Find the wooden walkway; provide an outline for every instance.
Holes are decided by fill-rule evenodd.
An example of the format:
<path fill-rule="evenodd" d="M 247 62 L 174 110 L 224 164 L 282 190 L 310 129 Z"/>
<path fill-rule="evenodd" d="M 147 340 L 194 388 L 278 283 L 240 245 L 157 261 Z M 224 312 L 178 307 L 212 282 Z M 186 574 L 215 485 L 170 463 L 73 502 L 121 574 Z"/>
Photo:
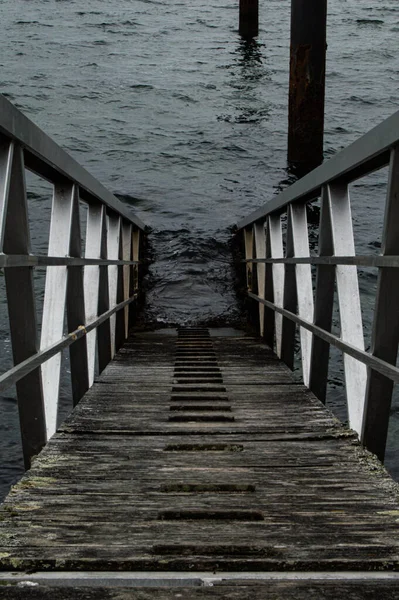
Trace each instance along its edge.
<path fill-rule="evenodd" d="M 75 590 L 50 587 L 66 578 L 93 571 L 92 583 L 110 576 L 110 572 L 131 573 L 167 574 L 180 573 L 181 589 L 189 589 L 183 598 L 308 598 L 335 598 L 342 593 L 347 598 L 377 598 L 399 598 L 399 580 L 393 572 L 399 570 L 399 517 L 398 488 L 375 459 L 359 447 L 354 434 L 344 428 L 302 385 L 295 383 L 291 372 L 255 339 L 236 331 L 200 329 L 134 334 L 36 460 L 33 467 L 13 489 L 2 506 L 0 528 L 0 579 L 6 581 L 40 577 L 59 573 L 50 586 L 0 587 L 0 598 L 74 598 L 176 599 L 176 589 L 149 590 L 104 584 L 101 594 L 75 582 Z M 328 583 L 328 573 L 337 573 L 338 581 Z M 196 588 L 207 579 L 217 585 Z M 223 573 L 236 576 L 222 583 Z M 300 574 L 304 580 L 290 582 Z"/>

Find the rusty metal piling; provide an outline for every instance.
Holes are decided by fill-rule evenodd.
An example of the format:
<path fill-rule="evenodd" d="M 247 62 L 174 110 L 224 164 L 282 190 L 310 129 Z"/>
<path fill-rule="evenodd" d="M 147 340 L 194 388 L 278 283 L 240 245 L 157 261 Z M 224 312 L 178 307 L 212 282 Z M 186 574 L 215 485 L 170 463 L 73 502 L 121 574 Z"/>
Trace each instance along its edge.
<path fill-rule="evenodd" d="M 259 0 L 240 0 L 239 11 L 239 32 L 242 37 L 246 39 L 250 39 L 258 35 L 259 25 Z"/>
<path fill-rule="evenodd" d="M 306 163 L 313 166 L 320 164 L 323 158 L 324 110 L 325 84 L 326 37 L 327 0 L 291 0 L 291 38 L 290 63 L 289 108 L 288 161 L 295 163 Z"/>

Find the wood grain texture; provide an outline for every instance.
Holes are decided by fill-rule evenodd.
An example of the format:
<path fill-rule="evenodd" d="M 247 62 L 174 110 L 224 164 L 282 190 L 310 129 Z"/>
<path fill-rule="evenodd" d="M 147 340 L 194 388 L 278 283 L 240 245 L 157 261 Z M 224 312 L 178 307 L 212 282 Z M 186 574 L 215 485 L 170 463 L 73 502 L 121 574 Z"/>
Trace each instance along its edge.
<path fill-rule="evenodd" d="M 398 489 L 379 462 L 359 446 L 356 435 L 343 427 L 303 385 L 296 383 L 290 371 L 259 341 L 247 336 L 209 338 L 223 384 L 216 383 L 205 369 L 196 383 L 181 383 L 175 355 L 179 339 L 191 340 L 188 329 L 179 338 L 172 332 L 133 334 L 38 457 L 32 467 L 10 493 L 2 507 L 0 518 L 0 569 L 5 570 L 68 570 L 295 571 L 343 571 L 397 570 L 399 566 L 398 531 L 399 510 Z M 336 598 L 326 587 L 312 597 L 312 586 L 292 592 L 289 583 L 268 584 L 267 598 Z M 230 598 L 262 598 L 261 586 L 249 594 L 250 586 L 234 584 L 229 592 L 223 589 L 198 590 L 194 593 Z M 106 598 L 147 598 L 144 592 L 118 590 L 100 596 Z M 44 589 L 24 591 L 27 598 L 48 598 L 50 593 Z M 20 598 L 18 589 L 1 589 L 0 598 Z M 366 583 L 363 594 L 352 598 L 372 598 L 372 583 Z M 189 417 L 183 421 L 170 421 L 171 414 Z M 200 357 L 210 348 L 201 348 L 202 340 L 195 350 Z M 389 584 L 381 598 L 393 598 Z M 158 592 L 152 598 L 169 598 L 169 592 Z M 234 417 L 234 421 L 211 419 L 216 416 Z M 77 589 L 69 598 L 84 598 Z M 62 589 L 50 597 L 64 598 Z"/>
<path fill-rule="evenodd" d="M 210 587 L 200 586 L 196 587 L 160 588 L 143 588 L 139 589 L 118 587 L 113 589 L 102 587 L 91 588 L 83 587 L 71 589 L 70 587 L 40 586 L 31 588 L 14 586 L 0 588 L 0 598 L 6 600 L 157 600 L 209 600 L 334 600 L 340 597 L 346 600 L 397 600 L 398 596 L 397 582 L 368 582 L 363 584 L 361 591 L 358 583 L 336 582 L 289 582 L 272 582 L 262 583 L 240 582 L 217 584 Z"/>

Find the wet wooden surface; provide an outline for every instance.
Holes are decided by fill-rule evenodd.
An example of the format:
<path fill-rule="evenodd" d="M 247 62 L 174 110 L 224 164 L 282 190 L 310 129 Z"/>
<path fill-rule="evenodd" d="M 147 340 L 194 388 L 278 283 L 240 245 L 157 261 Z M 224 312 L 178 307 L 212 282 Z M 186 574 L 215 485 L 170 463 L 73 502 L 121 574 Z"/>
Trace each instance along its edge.
<path fill-rule="evenodd" d="M 359 583 L 326 582 L 270 582 L 262 584 L 240 583 L 229 583 L 207 587 L 167 589 L 163 588 L 138 589 L 104 587 L 91 589 L 86 587 L 77 588 L 45 586 L 29 587 L 19 587 L 15 586 L 0 588 L 0 598 L 7 600 L 179 600 L 307 600 L 336 600 L 340 598 L 347 600 L 397 600 L 399 596 L 397 585 L 391 582 L 372 582 L 364 583 L 360 588 Z"/>
<path fill-rule="evenodd" d="M 361 449 L 354 434 L 343 427 L 259 341 L 245 335 L 209 338 L 201 332 L 176 337 L 174 332 L 134 334 L 36 460 L 32 468 L 11 491 L 1 509 L 0 536 L 0 568 L 4 570 L 56 570 L 263 571 L 340 571 L 398 570 L 398 536 L 399 509 L 397 487 L 375 459 Z M 110 591 L 103 598 L 148 598 L 134 590 L 121 597 Z M 266 597 L 270 598 L 291 597 L 281 592 L 283 583 Z M 172 592 L 158 593 L 151 598 L 173 598 Z M 7 598 L 19 598 L 18 592 L 7 587 Z M 313 598 L 307 590 L 294 598 Z M 328 591 L 316 598 L 334 598 Z M 252 597 L 261 598 L 259 587 Z M 241 589 L 240 598 L 248 597 Z"/>

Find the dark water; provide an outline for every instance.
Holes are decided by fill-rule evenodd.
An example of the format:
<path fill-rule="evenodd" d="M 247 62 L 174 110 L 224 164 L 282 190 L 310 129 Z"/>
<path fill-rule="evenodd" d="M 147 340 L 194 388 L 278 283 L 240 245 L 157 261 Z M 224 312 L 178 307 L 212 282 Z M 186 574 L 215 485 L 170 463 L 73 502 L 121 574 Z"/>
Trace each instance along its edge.
<path fill-rule="evenodd" d="M 189 322 L 232 322 L 238 315 L 230 265 L 229 227 L 287 185 L 286 144 L 290 0 L 261 0 L 261 30 L 256 45 L 243 44 L 237 33 L 237 2 L 168 0 L 23 0 L 0 0 L 1 29 L 0 36 L 1 91 L 124 201 L 135 208 L 140 217 L 154 229 L 151 236 L 156 260 L 151 269 L 147 314 L 150 320 L 166 324 Z M 327 158 L 397 110 L 399 9 L 396 0 L 331 0 L 329 10 L 325 154 Z M 352 188 L 356 243 L 359 252 L 379 252 L 386 173 L 377 173 Z M 11 389 L 8 398 L 1 399 L 0 445 L 4 459 L 0 472 L 2 491 L 22 470 L 17 432 L 14 393 Z M 33 249 L 46 250 L 51 190 L 32 176 L 29 181 Z M 362 270 L 360 279 L 367 337 L 374 298 L 376 273 Z M 334 355 L 331 373 L 331 404 L 343 416 L 342 362 Z M 399 419 L 395 408 L 393 414 L 388 455 L 388 467 L 398 476 Z M 11 363 L 6 315 L 3 304 L 0 337 L 3 367 Z M 42 297 L 42 274 L 36 273 L 39 307 Z M 3 282 L 0 276 L 0 291 L 3 297 Z"/>

